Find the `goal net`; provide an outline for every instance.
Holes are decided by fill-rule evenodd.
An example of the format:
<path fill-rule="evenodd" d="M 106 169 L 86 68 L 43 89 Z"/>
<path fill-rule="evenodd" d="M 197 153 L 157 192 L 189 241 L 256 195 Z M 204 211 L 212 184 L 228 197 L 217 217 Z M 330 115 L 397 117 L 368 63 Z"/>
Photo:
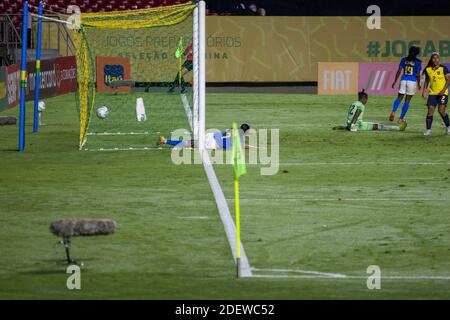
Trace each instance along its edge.
<path fill-rule="evenodd" d="M 137 10 L 91 13 L 81 14 L 81 28 L 75 31 L 75 42 L 77 49 L 78 86 L 77 103 L 80 115 L 80 134 L 79 139 L 80 149 L 89 150 L 155 149 L 159 136 L 169 137 L 174 130 L 183 129 L 197 139 L 198 134 L 199 66 L 199 14 L 197 4 L 189 2 L 178 5 Z"/>

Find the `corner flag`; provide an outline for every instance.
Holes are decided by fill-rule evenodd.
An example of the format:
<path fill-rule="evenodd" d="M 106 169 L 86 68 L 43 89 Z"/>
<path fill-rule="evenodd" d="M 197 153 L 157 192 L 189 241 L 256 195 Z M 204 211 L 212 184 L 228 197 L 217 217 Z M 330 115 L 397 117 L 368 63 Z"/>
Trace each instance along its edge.
<path fill-rule="evenodd" d="M 239 177 L 246 173 L 245 155 L 242 149 L 241 138 L 236 123 L 233 123 L 232 138 L 232 164 L 234 168 L 234 176 L 235 198 L 235 216 L 236 223 L 236 252 L 237 274 L 238 278 L 240 275 L 240 263 L 241 249 L 240 226 L 240 215 L 239 192 Z"/>
<path fill-rule="evenodd" d="M 183 38 L 181 35 L 178 43 L 178 47 L 175 53 L 175 57 L 177 58 L 179 63 L 178 68 L 178 79 L 179 85 L 181 88 L 182 82 L 182 56 L 184 51 Z"/>
<path fill-rule="evenodd" d="M 177 58 L 181 58 L 184 51 L 183 38 L 181 35 L 178 43 L 178 47 L 175 53 L 175 57 Z"/>
<path fill-rule="evenodd" d="M 243 150 L 242 151 L 241 139 L 238 128 L 236 123 L 233 123 L 232 142 L 232 158 L 235 176 L 237 179 L 242 175 L 246 173 L 245 156 Z"/>

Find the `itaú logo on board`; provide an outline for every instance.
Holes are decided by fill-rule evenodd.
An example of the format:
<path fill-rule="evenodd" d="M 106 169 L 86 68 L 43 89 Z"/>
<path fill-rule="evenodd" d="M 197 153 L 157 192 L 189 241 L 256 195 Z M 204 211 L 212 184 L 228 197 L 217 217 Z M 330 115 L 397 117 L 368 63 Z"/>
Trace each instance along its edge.
<path fill-rule="evenodd" d="M 104 67 L 104 81 L 105 85 L 109 85 L 111 82 L 125 79 L 125 68 L 123 65 L 117 64 L 106 64 Z"/>

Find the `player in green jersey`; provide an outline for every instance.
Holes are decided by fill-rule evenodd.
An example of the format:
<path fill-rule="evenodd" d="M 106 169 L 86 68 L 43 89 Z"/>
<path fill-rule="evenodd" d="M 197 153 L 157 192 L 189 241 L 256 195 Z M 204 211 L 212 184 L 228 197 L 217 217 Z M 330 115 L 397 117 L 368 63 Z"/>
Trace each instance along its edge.
<path fill-rule="evenodd" d="M 366 105 L 368 101 L 368 95 L 364 89 L 358 93 L 358 100 L 351 104 L 348 110 L 347 115 L 346 122 L 345 126 L 338 126 L 333 129 L 345 129 L 353 132 L 360 131 L 371 131 L 375 130 L 384 131 L 403 131 L 406 129 L 407 125 L 406 121 L 402 122 L 402 124 L 398 126 L 396 125 L 387 125 L 379 123 L 367 122 L 363 121 L 364 114 Z"/>

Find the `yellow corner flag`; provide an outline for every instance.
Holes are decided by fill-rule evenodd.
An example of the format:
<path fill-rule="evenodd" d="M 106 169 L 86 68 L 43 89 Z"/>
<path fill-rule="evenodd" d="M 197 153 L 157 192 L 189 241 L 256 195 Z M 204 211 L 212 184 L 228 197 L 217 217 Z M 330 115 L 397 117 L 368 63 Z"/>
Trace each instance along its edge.
<path fill-rule="evenodd" d="M 232 164 L 234 168 L 234 176 L 235 198 L 235 212 L 236 234 L 236 252 L 237 274 L 238 278 L 240 275 L 240 264 L 241 248 L 240 225 L 240 215 L 239 192 L 239 177 L 246 173 L 245 155 L 242 149 L 240 133 L 239 132 L 236 123 L 233 123 L 232 142 Z"/>
<path fill-rule="evenodd" d="M 242 149 L 241 141 L 241 137 L 236 123 L 233 123 L 232 142 L 232 158 L 235 176 L 237 178 L 246 173 L 245 157 L 244 153 Z"/>

